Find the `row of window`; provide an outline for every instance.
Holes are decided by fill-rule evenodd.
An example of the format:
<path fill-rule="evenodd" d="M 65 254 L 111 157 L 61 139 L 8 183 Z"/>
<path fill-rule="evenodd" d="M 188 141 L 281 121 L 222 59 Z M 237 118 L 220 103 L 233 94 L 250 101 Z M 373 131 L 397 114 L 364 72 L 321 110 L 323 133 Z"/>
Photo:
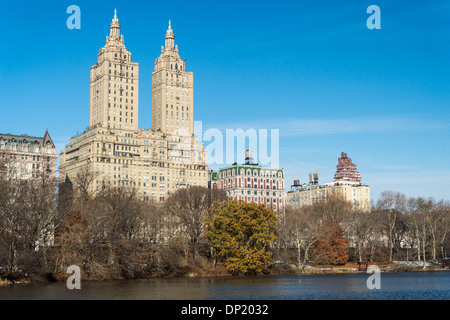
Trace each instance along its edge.
<path fill-rule="evenodd" d="M 252 170 L 248 169 L 248 170 L 241 169 L 240 171 L 240 175 L 243 176 L 247 175 L 248 176 L 252 176 L 270 177 L 274 177 L 283 178 L 283 173 L 281 172 L 272 171 L 264 170 L 260 170 L 258 175 L 258 170 L 253 170 L 252 174 Z M 223 178 L 235 176 L 235 170 L 226 170 L 228 171 L 219 172 L 218 176 L 219 178 Z"/>
<path fill-rule="evenodd" d="M 30 160 L 37 162 L 39 162 L 41 157 L 39 156 L 35 156 L 21 155 L 5 153 L 1 153 L 1 158 L 6 159 L 22 160 L 26 161 Z M 45 158 L 47 162 L 50 162 L 51 157 L 44 157 L 44 160 Z M 9 158 L 8 156 L 9 154 Z"/>
<path fill-rule="evenodd" d="M 128 123 L 128 118 L 123 119 L 125 120 L 125 123 Z M 111 116 L 108 116 L 108 121 L 111 121 Z M 120 116 L 119 118 L 119 122 L 122 122 L 122 118 Z M 114 117 L 113 116 L 113 121 L 117 121 L 116 119 L 118 118 Z M 133 123 L 133 119 L 130 119 L 130 123 Z"/>
<path fill-rule="evenodd" d="M 123 70 L 124 65 L 123 67 L 123 65 L 118 65 L 120 66 L 120 70 Z M 130 66 L 131 71 L 135 70 L 134 69 L 134 67 L 132 66 Z M 127 66 L 125 66 L 125 70 L 129 70 L 129 67 Z M 114 64 L 114 68 L 117 68 L 117 64 Z M 112 66 L 112 65 L 110 62 L 109 65 L 110 69 Z M 126 55 L 124 55 L 124 59 L 126 59 Z M 116 56 L 117 58 L 117 53 Z"/>

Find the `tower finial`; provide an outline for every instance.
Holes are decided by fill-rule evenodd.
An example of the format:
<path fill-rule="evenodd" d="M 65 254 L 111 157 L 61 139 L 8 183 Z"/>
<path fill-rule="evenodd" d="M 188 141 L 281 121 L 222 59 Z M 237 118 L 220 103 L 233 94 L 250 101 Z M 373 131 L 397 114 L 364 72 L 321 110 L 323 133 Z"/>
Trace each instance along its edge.
<path fill-rule="evenodd" d="M 168 49 L 173 50 L 175 45 L 174 42 L 175 36 L 173 31 L 171 27 L 171 20 L 169 20 L 169 26 L 167 31 L 165 35 L 165 48 Z"/>
<path fill-rule="evenodd" d="M 111 23 L 110 28 L 110 34 L 109 38 L 114 39 L 119 39 L 121 38 L 120 31 L 120 24 L 117 15 L 117 9 L 115 9 L 114 12 L 114 17 Z"/>

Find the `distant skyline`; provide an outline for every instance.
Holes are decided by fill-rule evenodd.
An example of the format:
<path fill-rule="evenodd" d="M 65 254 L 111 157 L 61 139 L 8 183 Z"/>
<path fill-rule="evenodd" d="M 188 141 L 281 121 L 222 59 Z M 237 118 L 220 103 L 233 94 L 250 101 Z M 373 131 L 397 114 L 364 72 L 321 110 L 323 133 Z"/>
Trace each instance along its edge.
<path fill-rule="evenodd" d="M 187 59 L 187 70 L 194 72 L 194 120 L 203 122 L 203 129 L 280 129 L 280 166 L 285 170 L 287 191 L 294 179 L 307 180 L 309 172 L 318 171 L 321 183 L 332 180 L 339 155 L 344 151 L 356 163 L 364 184 L 370 185 L 373 201 L 384 190 L 399 191 L 407 195 L 450 199 L 449 187 L 450 177 L 450 3 L 446 1 L 379 1 L 351 0 L 344 3 L 320 0 L 312 3 L 304 1 L 172 1 L 168 3 L 148 1 L 44 1 L 5 2 L 0 12 L 3 48 L 0 53 L 0 132 L 41 136 L 48 130 L 60 153 L 71 137 L 82 132 L 89 124 L 89 68 L 96 63 L 99 49 L 105 45 L 105 39 L 116 8 L 126 46 L 140 66 L 139 128 L 151 128 L 151 76 L 155 59 L 159 56 L 170 18 L 181 57 Z M 368 6 L 374 4 L 381 8 L 381 30 L 369 30 L 366 25 Z M 81 30 L 68 30 L 66 8 L 75 4 L 81 8 Z"/>

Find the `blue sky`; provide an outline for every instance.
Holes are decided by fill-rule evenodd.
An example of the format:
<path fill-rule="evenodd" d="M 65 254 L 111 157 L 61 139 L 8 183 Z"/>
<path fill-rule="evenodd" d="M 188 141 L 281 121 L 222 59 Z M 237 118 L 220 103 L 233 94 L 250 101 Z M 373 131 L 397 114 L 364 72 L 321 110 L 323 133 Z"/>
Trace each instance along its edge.
<path fill-rule="evenodd" d="M 347 152 L 357 165 L 364 182 L 372 186 L 372 197 L 376 198 L 383 189 L 399 191 L 408 195 L 450 199 L 450 1 L 388 1 L 382 0 L 318 1 L 169 1 L 72 1 L 27 1 L 3 3 L 0 12 L 0 27 L 2 31 L 2 49 L 0 53 L 0 132 L 35 135 L 42 135 L 48 129 L 59 150 L 78 132 L 82 132 L 89 125 L 89 70 L 96 62 L 98 51 L 105 43 L 113 13 L 117 7 L 126 46 L 140 66 L 139 127 L 151 127 L 151 75 L 155 58 L 159 56 L 168 22 L 170 18 L 182 59 L 188 59 L 188 70 L 194 72 L 195 120 L 202 120 L 204 128 L 280 129 L 280 166 L 285 169 L 287 186 L 296 178 L 305 181 L 310 171 L 318 171 L 322 183 L 332 180 L 340 152 Z M 73 4 L 81 8 L 81 30 L 70 30 L 66 28 L 67 7 Z M 373 3 L 381 8 L 381 30 L 368 30 L 366 8 Z"/>

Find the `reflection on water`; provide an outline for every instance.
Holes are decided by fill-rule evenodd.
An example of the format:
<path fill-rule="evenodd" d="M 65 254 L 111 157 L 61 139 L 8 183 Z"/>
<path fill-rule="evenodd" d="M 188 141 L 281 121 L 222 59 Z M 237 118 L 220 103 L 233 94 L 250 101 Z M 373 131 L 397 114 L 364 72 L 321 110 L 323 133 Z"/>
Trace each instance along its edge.
<path fill-rule="evenodd" d="M 221 278 L 191 278 L 128 280 L 100 282 L 82 282 L 82 290 L 68 290 L 65 283 L 59 283 L 28 285 L 16 285 L 8 287 L 0 288 L 0 299 L 97 299 L 170 300 L 219 300 L 223 299 L 256 300 L 289 300 L 320 299 L 324 300 L 347 299 L 434 299 L 450 299 L 450 272 L 417 272 L 413 273 L 381 273 L 381 290 L 369 290 L 365 284 L 370 274 L 312 275 L 284 276 L 277 277 Z"/>

